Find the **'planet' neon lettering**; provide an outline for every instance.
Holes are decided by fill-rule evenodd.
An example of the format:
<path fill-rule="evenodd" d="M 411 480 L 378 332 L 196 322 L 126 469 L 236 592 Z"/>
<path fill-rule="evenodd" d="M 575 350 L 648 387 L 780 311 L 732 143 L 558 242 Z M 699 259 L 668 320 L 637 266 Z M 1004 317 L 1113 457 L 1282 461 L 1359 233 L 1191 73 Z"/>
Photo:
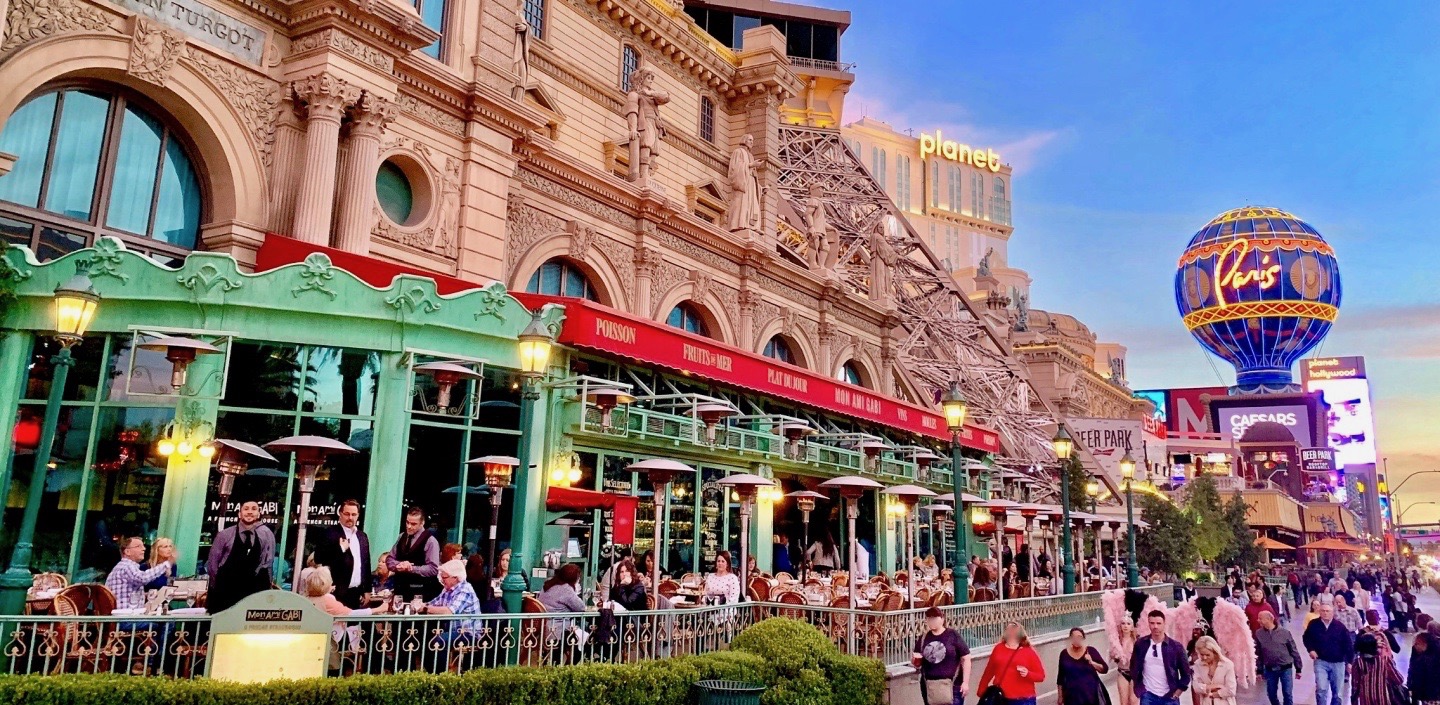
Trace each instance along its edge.
<path fill-rule="evenodd" d="M 1226 287 L 1238 291 L 1253 283 L 1262 291 L 1273 287 L 1278 280 L 1278 275 L 1282 268 L 1280 264 L 1269 264 L 1271 255 L 1267 254 L 1262 255 L 1260 262 L 1262 268 L 1248 271 L 1241 271 L 1241 262 L 1250 250 L 1250 240 L 1235 240 L 1228 244 L 1217 259 L 1215 271 L 1219 274 L 1214 281 L 1214 292 L 1221 308 L 1228 304 L 1223 292 Z"/>

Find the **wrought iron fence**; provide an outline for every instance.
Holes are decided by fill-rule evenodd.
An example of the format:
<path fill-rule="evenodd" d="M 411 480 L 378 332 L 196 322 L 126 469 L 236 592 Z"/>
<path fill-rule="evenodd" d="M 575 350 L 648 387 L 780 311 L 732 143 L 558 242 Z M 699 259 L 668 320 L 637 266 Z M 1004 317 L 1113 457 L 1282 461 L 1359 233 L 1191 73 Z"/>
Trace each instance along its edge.
<path fill-rule="evenodd" d="M 556 666 L 601 662 L 629 662 L 725 650 L 736 635 L 752 624 L 772 616 L 795 618 L 813 625 L 844 651 L 880 659 L 888 666 L 907 664 L 915 642 L 925 629 L 923 609 L 876 611 L 762 602 L 604 615 L 596 612 L 446 616 L 374 616 L 337 618 L 331 632 L 330 671 L 335 675 L 462 671 L 511 665 Z M 3 618 L 5 674 L 113 673 L 191 678 L 205 675 L 210 617 L 38 617 Z M 973 645 L 995 643 L 1006 622 L 1019 622 L 1033 636 L 1099 623 L 1102 618 L 1101 593 L 1091 593 L 945 606 L 947 621 Z M 1141 588 L 1168 604 L 1174 590 L 1169 584 Z"/>

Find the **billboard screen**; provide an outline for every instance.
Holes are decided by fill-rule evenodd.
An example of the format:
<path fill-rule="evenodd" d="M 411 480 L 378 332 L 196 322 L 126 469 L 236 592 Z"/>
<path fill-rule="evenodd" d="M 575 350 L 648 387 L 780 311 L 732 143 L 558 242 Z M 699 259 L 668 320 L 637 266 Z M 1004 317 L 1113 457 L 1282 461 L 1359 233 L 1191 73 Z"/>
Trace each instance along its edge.
<path fill-rule="evenodd" d="M 1302 404 L 1287 404 L 1269 405 L 1256 404 L 1224 407 L 1217 411 L 1218 433 L 1229 436 L 1237 442 L 1243 439 L 1246 431 L 1253 425 L 1260 422 L 1273 422 L 1285 427 L 1301 447 L 1308 447 L 1312 445 L 1311 430 L 1311 420 L 1308 407 Z"/>
<path fill-rule="evenodd" d="M 1203 397 L 1208 396 L 1213 398 L 1227 396 L 1227 387 L 1199 387 L 1170 389 L 1144 390 L 1135 392 L 1136 396 L 1152 401 L 1157 406 L 1157 415 L 1170 433 L 1194 435 L 1212 433 Z"/>
<path fill-rule="evenodd" d="M 1157 420 L 1168 425 L 1168 400 L 1166 390 L 1144 390 L 1134 392 L 1135 397 L 1149 401 L 1154 405 L 1155 409 L 1153 417 Z"/>
<path fill-rule="evenodd" d="M 1309 386 L 1312 381 L 1318 381 L 1339 379 L 1362 378 L 1366 377 L 1364 358 L 1359 356 L 1312 358 L 1304 361 L 1301 368 L 1301 381 L 1310 392 Z"/>
<path fill-rule="evenodd" d="M 1354 465 L 1373 464 L 1377 462 L 1373 414 L 1368 380 L 1362 377 L 1316 380 L 1310 380 L 1307 385 L 1308 390 L 1320 392 L 1327 407 L 1328 445 L 1336 451 L 1336 465 L 1342 467 Z"/>

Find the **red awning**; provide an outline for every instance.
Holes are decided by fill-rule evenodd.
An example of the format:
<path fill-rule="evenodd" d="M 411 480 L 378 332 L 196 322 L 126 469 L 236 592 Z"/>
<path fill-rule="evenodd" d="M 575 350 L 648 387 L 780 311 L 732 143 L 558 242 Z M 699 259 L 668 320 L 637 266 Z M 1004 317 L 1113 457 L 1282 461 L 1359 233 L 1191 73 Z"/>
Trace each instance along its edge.
<path fill-rule="evenodd" d="M 547 489 L 546 508 L 550 511 L 584 511 L 596 509 L 613 510 L 613 532 L 612 541 L 617 544 L 631 544 L 634 540 L 635 519 L 639 498 L 633 496 L 550 485 Z"/>
<path fill-rule="evenodd" d="M 924 407 L 906 403 L 814 372 L 583 299 L 510 292 L 531 310 L 544 303 L 561 303 L 567 311 L 558 342 L 654 364 L 726 384 L 793 401 L 798 404 L 851 417 L 942 440 L 951 438 L 942 415 Z M 397 274 L 412 274 L 435 279 L 438 293 L 447 294 L 482 286 L 458 278 L 426 272 L 416 268 L 269 234 L 257 254 L 257 270 L 261 271 L 302 261 L 313 252 L 325 253 L 334 264 L 375 287 L 387 287 Z M 1000 452 L 999 432 L 968 423 L 959 435 L 963 446 L 994 453 Z"/>
<path fill-rule="evenodd" d="M 943 416 L 927 408 L 903 402 L 811 371 L 650 320 L 583 299 L 514 293 L 521 302 L 532 308 L 547 303 L 564 304 L 567 315 L 557 342 L 654 364 L 788 400 L 806 406 L 837 413 L 937 439 L 949 440 L 949 433 Z M 969 424 L 961 433 L 962 445 L 990 452 L 1000 452 L 998 432 Z"/>

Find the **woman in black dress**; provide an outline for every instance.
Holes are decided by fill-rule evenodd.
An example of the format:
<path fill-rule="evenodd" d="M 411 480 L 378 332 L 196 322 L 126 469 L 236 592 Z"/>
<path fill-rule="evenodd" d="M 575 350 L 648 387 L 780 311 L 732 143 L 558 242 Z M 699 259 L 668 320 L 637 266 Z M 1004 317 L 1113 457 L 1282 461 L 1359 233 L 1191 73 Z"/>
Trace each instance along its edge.
<path fill-rule="evenodd" d="M 1110 699 L 1104 685 L 1100 679 L 1100 674 L 1107 673 L 1109 669 L 1100 653 L 1093 647 L 1088 646 L 1085 641 L 1085 632 L 1078 627 L 1070 629 L 1068 647 L 1059 656 L 1057 681 L 1058 693 L 1057 705 L 1110 705 Z"/>

